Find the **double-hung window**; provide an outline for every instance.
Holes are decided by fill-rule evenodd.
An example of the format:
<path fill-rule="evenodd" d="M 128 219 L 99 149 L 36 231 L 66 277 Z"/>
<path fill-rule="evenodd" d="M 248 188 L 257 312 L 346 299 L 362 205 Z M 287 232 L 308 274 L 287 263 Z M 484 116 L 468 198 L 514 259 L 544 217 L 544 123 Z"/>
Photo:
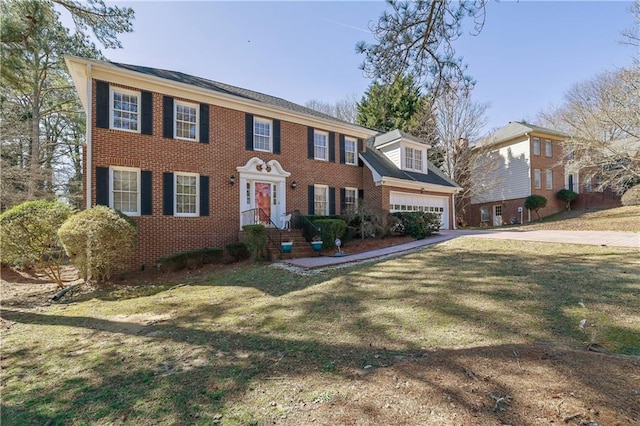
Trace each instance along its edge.
<path fill-rule="evenodd" d="M 540 189 L 541 187 L 541 171 L 538 169 L 534 169 L 534 188 L 536 189 Z"/>
<path fill-rule="evenodd" d="M 548 157 L 552 157 L 552 143 L 550 140 L 546 140 L 545 143 L 545 156 Z"/>
<path fill-rule="evenodd" d="M 199 106 L 197 105 L 176 100 L 174 103 L 175 131 L 174 137 L 177 139 L 182 139 L 194 141 L 198 141 L 198 124 Z"/>
<path fill-rule="evenodd" d="M 110 96 L 111 129 L 116 129 L 134 132 L 140 132 L 140 93 L 133 91 L 115 87 L 112 86 Z"/>
<path fill-rule="evenodd" d="M 592 178 L 590 177 L 589 176 L 586 180 L 585 188 L 587 192 L 591 192 L 593 191 L 592 182 Z"/>
<path fill-rule="evenodd" d="M 548 191 L 549 190 L 553 189 L 553 173 L 551 170 L 547 170 L 546 172 L 545 187 Z"/>
<path fill-rule="evenodd" d="M 357 141 L 351 138 L 345 137 L 345 164 L 356 165 L 357 163 L 356 153 Z"/>
<path fill-rule="evenodd" d="M 175 216 L 199 216 L 199 174 L 180 172 L 176 172 L 174 175 L 174 208 Z"/>
<path fill-rule="evenodd" d="M 481 221 L 484 222 L 488 222 L 490 218 L 489 213 L 489 206 L 481 206 L 480 210 L 481 216 Z"/>
<path fill-rule="evenodd" d="M 140 215 L 140 196 L 141 192 L 140 183 L 140 169 L 123 167 L 110 167 L 110 198 L 109 203 L 112 208 L 130 216 L 135 216 Z"/>
<path fill-rule="evenodd" d="M 358 190 L 355 188 L 345 188 L 344 193 L 344 203 L 345 213 L 355 213 L 357 210 Z"/>
<path fill-rule="evenodd" d="M 272 121 L 256 117 L 254 117 L 253 147 L 255 151 L 259 151 L 272 152 Z"/>
<path fill-rule="evenodd" d="M 314 158 L 320 160 L 328 161 L 328 133 L 316 130 L 314 130 Z"/>
<path fill-rule="evenodd" d="M 329 215 L 329 204 L 328 200 L 329 192 L 328 186 L 324 185 L 314 185 L 314 215 Z"/>
<path fill-rule="evenodd" d="M 405 147 L 405 168 L 409 170 L 413 170 L 423 172 L 423 164 L 422 155 L 423 151 L 421 150 L 408 147 Z"/>
<path fill-rule="evenodd" d="M 534 155 L 538 155 L 539 157 L 541 150 L 540 139 L 538 138 L 534 138 L 533 141 L 533 151 Z"/>

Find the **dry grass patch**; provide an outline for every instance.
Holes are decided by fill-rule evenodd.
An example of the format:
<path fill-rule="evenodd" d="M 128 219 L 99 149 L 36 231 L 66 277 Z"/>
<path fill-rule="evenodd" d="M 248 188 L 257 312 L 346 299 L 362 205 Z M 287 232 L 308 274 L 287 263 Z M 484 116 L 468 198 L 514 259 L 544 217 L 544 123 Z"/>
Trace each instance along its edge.
<path fill-rule="evenodd" d="M 73 303 L 34 309 L 5 308 L 1 316 L 14 324 L 3 335 L 2 413 L 7 424 L 210 424 L 386 424 L 438 422 L 444 424 L 544 424 L 561 421 L 570 409 L 580 410 L 582 421 L 596 408 L 602 425 L 640 420 L 637 402 L 637 370 L 640 345 L 638 256 L 635 250 L 600 247 L 467 239 L 459 239 L 398 258 L 304 276 L 267 265 L 246 265 L 192 278 L 187 285 L 175 287 L 177 283 L 99 293 Z M 585 350 L 589 344 L 600 349 L 633 356 L 611 356 Z M 489 393 L 511 400 L 497 409 Z M 600 397 L 603 393 L 616 401 L 615 405 Z M 601 384 L 604 376 L 616 384 Z"/>
<path fill-rule="evenodd" d="M 558 230 L 581 231 L 607 231 L 630 232 L 640 232 L 640 206 L 626 206 L 617 208 L 600 210 L 585 210 L 562 212 L 545 218 L 540 222 L 533 223 L 523 227 L 530 230 Z"/>

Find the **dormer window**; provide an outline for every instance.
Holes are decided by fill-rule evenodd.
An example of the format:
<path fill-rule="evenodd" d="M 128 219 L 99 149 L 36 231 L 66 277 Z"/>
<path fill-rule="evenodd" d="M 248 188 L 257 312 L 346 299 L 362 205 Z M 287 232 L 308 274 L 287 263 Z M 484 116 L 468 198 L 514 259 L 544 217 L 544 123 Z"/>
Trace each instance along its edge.
<path fill-rule="evenodd" d="M 405 169 L 410 170 L 422 172 L 423 170 L 423 150 L 407 147 L 405 147 Z"/>

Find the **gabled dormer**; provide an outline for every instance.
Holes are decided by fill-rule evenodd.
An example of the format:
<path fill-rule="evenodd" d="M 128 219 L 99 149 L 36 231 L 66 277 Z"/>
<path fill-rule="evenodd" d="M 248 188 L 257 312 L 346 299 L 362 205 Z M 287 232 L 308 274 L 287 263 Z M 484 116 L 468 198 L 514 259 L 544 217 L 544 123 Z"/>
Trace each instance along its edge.
<path fill-rule="evenodd" d="M 415 172 L 427 174 L 428 172 L 427 151 L 431 146 L 416 138 L 399 130 L 395 130 L 376 136 L 373 141 L 373 147 L 379 152 L 386 156 L 398 169 L 411 172 Z"/>

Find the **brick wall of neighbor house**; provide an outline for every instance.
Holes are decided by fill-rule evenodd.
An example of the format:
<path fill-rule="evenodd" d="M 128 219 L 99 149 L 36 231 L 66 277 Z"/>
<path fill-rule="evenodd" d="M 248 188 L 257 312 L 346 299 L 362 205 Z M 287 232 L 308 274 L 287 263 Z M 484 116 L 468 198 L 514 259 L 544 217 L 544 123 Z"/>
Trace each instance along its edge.
<path fill-rule="evenodd" d="M 96 204 L 96 167 L 129 166 L 152 172 L 152 214 L 134 218 L 138 225 L 139 235 L 139 251 L 132 267 L 152 266 L 163 256 L 186 250 L 204 247 L 221 247 L 238 240 L 240 187 L 237 179 L 235 186 L 229 183 L 231 174 L 238 177 L 236 167 L 245 165 L 250 158 L 257 157 L 265 161 L 276 159 L 291 176 L 287 180 L 287 211 L 297 209 L 304 213 L 308 211 L 307 192 L 308 185 L 323 184 L 336 188 L 336 211 L 340 205 L 340 188 L 346 186 L 363 189 L 363 167 L 339 164 L 339 136 L 336 131 L 336 163 L 307 159 L 307 126 L 281 121 L 281 154 L 245 150 L 245 113 L 209 104 L 209 143 L 163 138 L 163 94 L 153 92 L 153 136 L 95 127 L 96 107 L 92 108 L 93 114 L 92 123 L 92 205 Z M 198 217 L 176 217 L 163 214 L 163 172 L 180 172 L 198 173 L 209 177 L 209 215 Z M 297 188 L 292 190 L 290 183 L 297 181 Z M 95 107 L 95 80 L 93 103 Z M 124 87 L 133 90 L 139 90 L 134 87 Z M 328 128 L 320 130 L 333 131 Z"/>
<path fill-rule="evenodd" d="M 530 140 L 531 146 L 531 195 L 543 195 L 547 200 L 547 206 L 539 211 L 540 216 L 543 217 L 556 213 L 565 209 L 565 204 L 556 197 L 557 192 L 565 187 L 564 166 L 563 158 L 564 154 L 561 141 L 548 138 L 541 136 L 535 136 L 540 138 L 541 142 L 541 146 L 540 155 L 533 155 L 533 135 Z M 551 170 L 553 174 L 553 184 L 552 189 L 546 189 L 546 170 Z M 541 188 L 535 189 L 534 172 L 535 168 L 541 171 Z M 545 140 L 550 140 L 552 144 L 552 157 L 547 157 L 545 153 Z M 532 213 L 532 220 L 537 219 L 536 213 Z"/>

